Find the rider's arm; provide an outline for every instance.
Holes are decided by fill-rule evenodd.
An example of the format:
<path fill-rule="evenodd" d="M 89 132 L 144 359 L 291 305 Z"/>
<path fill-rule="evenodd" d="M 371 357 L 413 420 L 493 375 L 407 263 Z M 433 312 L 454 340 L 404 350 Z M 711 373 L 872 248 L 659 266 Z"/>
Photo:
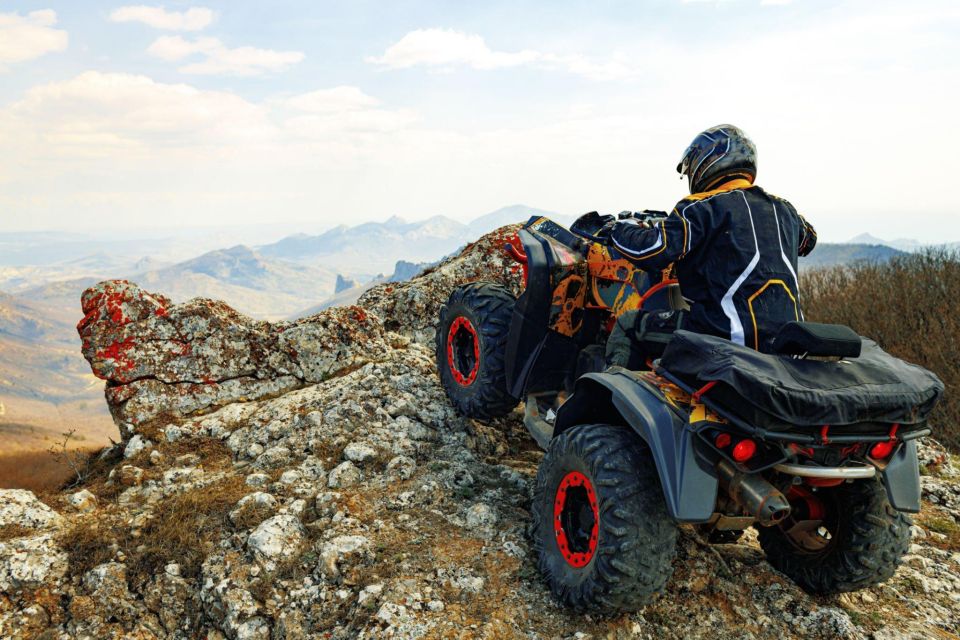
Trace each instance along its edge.
<path fill-rule="evenodd" d="M 798 252 L 799 256 L 807 256 L 814 248 L 817 241 L 817 235 L 813 227 L 803 216 L 798 214 L 800 222 L 800 233 L 798 247 Z"/>
<path fill-rule="evenodd" d="M 621 221 L 615 225 L 610 235 L 613 245 L 644 270 L 660 270 L 682 258 L 690 249 L 692 243 L 691 228 L 688 220 L 678 214 L 676 209 L 662 221 L 651 227 L 642 226 L 631 221 Z"/>

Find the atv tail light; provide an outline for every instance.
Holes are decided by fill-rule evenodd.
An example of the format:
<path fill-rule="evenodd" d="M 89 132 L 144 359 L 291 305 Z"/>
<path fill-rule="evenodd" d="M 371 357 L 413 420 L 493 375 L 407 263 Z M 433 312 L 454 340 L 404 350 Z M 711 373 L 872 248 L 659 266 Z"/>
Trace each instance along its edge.
<path fill-rule="evenodd" d="M 753 457 L 756 452 L 756 442 L 746 439 L 738 442 L 734 447 L 732 453 L 732 457 L 738 462 L 744 462 Z"/>
<path fill-rule="evenodd" d="M 732 440 L 730 435 L 726 433 L 721 433 L 716 436 L 715 441 L 715 445 L 717 449 L 724 449 L 730 445 Z"/>
<path fill-rule="evenodd" d="M 879 460 L 887 458 L 892 452 L 895 446 L 895 441 L 889 440 L 888 441 L 880 442 L 874 445 L 870 450 L 869 454 L 871 458 Z"/>

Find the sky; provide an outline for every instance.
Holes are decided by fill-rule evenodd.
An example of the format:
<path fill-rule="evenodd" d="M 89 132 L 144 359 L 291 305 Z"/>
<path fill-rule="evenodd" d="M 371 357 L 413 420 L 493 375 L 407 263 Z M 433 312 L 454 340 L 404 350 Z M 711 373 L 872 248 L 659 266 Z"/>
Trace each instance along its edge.
<path fill-rule="evenodd" d="M 102 1 L 0 0 L 0 222 L 4 230 L 80 230 L 288 223 L 353 224 L 398 215 L 411 221 L 441 214 L 463 221 L 517 202 L 564 213 L 671 208 L 687 191 L 674 169 L 684 149 L 698 131 L 726 121 L 744 128 L 759 148 L 758 185 L 793 202 L 827 240 L 842 241 L 865 231 L 886 239 L 905 237 L 931 242 L 960 241 L 960 212 L 955 193 L 960 137 L 960 4 L 952 0 L 763 0 L 423 1 L 230 0 L 137 5 Z"/>

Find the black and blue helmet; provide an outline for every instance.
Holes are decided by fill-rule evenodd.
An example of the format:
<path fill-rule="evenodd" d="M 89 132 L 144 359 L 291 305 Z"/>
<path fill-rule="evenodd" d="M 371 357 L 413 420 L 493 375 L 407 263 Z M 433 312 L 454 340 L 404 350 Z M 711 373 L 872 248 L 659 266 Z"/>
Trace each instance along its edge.
<path fill-rule="evenodd" d="M 677 172 L 688 177 L 690 193 L 700 193 L 717 187 L 730 179 L 739 178 L 748 179 L 751 183 L 756 179 L 757 163 L 757 153 L 755 145 L 741 129 L 732 125 L 724 124 L 712 127 L 699 134 L 687 148 L 677 168 Z"/>

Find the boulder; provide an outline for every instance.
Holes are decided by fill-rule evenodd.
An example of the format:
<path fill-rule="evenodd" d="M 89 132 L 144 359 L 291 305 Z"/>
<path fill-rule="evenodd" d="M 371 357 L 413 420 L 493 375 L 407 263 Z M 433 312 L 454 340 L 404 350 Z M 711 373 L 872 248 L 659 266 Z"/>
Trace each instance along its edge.
<path fill-rule="evenodd" d="M 239 401 L 274 396 L 329 378 L 383 356 L 387 349 L 381 321 L 360 307 L 332 308 L 298 321 L 273 324 L 249 318 L 221 302 L 198 298 L 176 306 L 163 296 L 149 293 L 129 281 L 117 280 L 101 282 L 82 293 L 83 318 L 78 325 L 83 354 L 96 376 L 107 381 L 106 399 L 130 456 L 147 443 L 129 444 L 140 427 L 156 419 L 184 417 Z"/>
<path fill-rule="evenodd" d="M 304 540 L 304 529 L 299 519 L 291 514 L 282 514 L 270 518 L 261 523 L 249 536 L 247 542 L 248 546 L 258 561 L 267 564 L 293 557 L 300 551 L 300 547 Z"/>
<path fill-rule="evenodd" d="M 62 520 L 61 516 L 48 506 L 39 500 L 31 491 L 16 489 L 0 490 L 0 527 L 14 525 L 25 529 L 38 530 L 46 530 L 55 528 L 61 524 Z"/>
<path fill-rule="evenodd" d="M 53 587 L 67 572 L 67 556 L 59 547 L 50 533 L 37 536 L 17 538 L 4 542 L 0 542 L 0 593 L 10 593 L 20 590 L 44 586 Z"/>

